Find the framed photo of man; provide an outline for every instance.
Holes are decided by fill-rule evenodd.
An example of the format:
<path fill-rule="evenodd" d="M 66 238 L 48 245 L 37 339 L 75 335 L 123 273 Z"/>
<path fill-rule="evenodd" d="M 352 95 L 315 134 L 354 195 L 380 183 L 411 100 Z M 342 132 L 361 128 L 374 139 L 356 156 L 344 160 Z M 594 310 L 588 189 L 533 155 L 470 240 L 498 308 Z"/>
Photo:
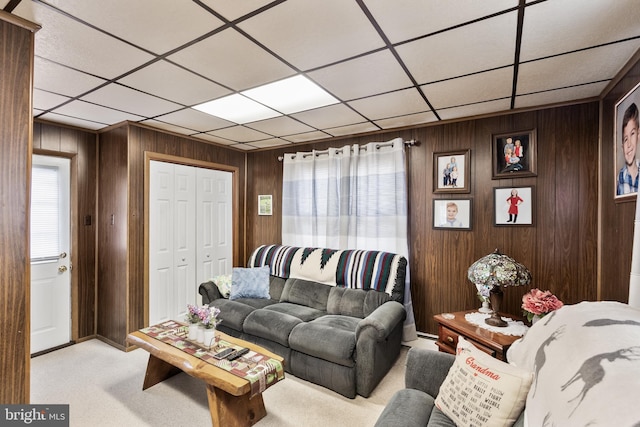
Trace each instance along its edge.
<path fill-rule="evenodd" d="M 624 96 L 615 106 L 614 131 L 614 136 L 615 150 L 614 148 L 615 181 L 614 198 L 618 201 L 635 199 L 637 195 L 638 189 L 640 162 L 637 150 L 639 127 L 640 89 L 640 82 L 635 87 Z"/>
<path fill-rule="evenodd" d="M 433 181 L 434 193 L 470 193 L 470 150 L 463 150 L 433 153 Z"/>
<path fill-rule="evenodd" d="M 496 179 L 526 177 L 537 176 L 536 163 L 537 152 L 536 147 L 536 129 L 522 131 L 514 131 L 506 133 L 492 135 L 492 179 Z"/>

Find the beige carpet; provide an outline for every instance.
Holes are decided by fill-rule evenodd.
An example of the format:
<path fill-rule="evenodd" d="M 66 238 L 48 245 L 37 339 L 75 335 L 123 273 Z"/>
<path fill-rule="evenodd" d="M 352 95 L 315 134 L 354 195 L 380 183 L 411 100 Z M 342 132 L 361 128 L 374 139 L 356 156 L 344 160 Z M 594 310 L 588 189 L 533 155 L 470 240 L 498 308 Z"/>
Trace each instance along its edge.
<path fill-rule="evenodd" d="M 208 408 L 205 388 L 202 382 L 185 374 L 180 374 L 144 391 L 141 389 L 149 353 L 139 349 L 127 353 L 114 348 L 98 340 L 91 340 L 31 359 L 31 404 L 70 404 L 70 425 L 79 427 L 90 426 L 211 426 Z M 392 369 L 368 398 L 347 399 L 336 393 L 288 374 L 285 380 L 266 390 L 263 396 L 268 415 L 257 423 L 257 427 L 341 427 L 372 426 L 394 392 L 404 386 L 405 357 L 409 347 L 403 347 L 401 354 Z M 431 340 L 420 338 L 410 344 L 432 349 L 436 347 Z"/>

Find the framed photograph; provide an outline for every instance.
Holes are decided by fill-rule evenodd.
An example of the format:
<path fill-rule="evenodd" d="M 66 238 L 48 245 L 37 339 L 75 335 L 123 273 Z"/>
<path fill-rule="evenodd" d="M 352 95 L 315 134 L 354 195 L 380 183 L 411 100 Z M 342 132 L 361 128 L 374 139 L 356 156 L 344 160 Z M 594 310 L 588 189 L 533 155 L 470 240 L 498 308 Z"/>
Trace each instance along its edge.
<path fill-rule="evenodd" d="M 268 216 L 272 215 L 272 195 L 259 195 L 258 198 L 258 215 L 268 215 Z"/>
<path fill-rule="evenodd" d="M 492 179 L 497 179 L 523 177 L 537 176 L 536 165 L 536 129 L 531 130 L 519 131 L 492 135 L 492 160 L 493 164 L 492 175 Z"/>
<path fill-rule="evenodd" d="M 514 187 L 494 188 L 494 225 L 499 226 L 534 226 L 535 198 L 535 188 L 532 186 Z"/>
<path fill-rule="evenodd" d="M 470 150 L 460 150 L 454 151 L 434 153 L 433 158 L 433 170 L 434 176 L 433 181 L 434 185 L 434 193 L 470 193 Z"/>
<path fill-rule="evenodd" d="M 472 199 L 467 198 L 465 199 L 433 199 L 433 229 L 447 229 L 468 230 L 472 230 Z"/>
<path fill-rule="evenodd" d="M 615 179 L 614 197 L 616 201 L 629 200 L 635 200 L 637 195 L 638 187 L 638 176 L 640 161 L 638 158 L 637 147 L 639 127 L 638 109 L 640 106 L 640 82 L 635 87 L 624 96 L 615 106 L 614 131 L 614 141 L 615 147 L 614 151 Z"/>

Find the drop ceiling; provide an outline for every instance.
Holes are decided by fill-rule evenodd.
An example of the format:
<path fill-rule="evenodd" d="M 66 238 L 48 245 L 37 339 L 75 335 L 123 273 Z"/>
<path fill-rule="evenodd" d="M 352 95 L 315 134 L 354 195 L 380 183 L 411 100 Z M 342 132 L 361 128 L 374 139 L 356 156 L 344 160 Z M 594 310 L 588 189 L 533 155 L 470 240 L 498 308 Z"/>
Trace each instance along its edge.
<path fill-rule="evenodd" d="M 455 0 L 285 0 L 275 1 L 253 0 L 0 0 L 0 8 L 42 26 L 35 36 L 34 118 L 96 130 L 127 120 L 243 150 L 252 150 L 494 113 L 597 97 L 640 48 L 640 7 L 637 0 Z M 192 109 L 195 105 L 302 74 L 340 101 L 331 105 L 241 125 Z"/>

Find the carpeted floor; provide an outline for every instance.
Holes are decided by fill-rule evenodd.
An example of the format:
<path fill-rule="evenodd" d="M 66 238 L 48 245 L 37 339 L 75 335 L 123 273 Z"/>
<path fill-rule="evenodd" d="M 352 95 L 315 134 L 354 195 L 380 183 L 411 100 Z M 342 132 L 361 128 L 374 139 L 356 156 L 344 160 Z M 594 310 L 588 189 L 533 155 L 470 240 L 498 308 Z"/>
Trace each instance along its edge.
<path fill-rule="evenodd" d="M 182 373 L 142 392 L 142 384 L 149 353 L 139 349 L 126 353 L 94 339 L 46 354 L 31 359 L 31 404 L 70 404 L 70 425 L 79 427 L 90 426 L 172 426 L 211 426 L 205 387 L 202 382 Z M 404 386 L 405 359 L 409 347 L 403 347 L 401 354 L 390 372 L 377 387 L 369 398 L 348 399 L 332 391 L 287 374 L 285 380 L 266 390 L 263 396 L 268 415 L 257 423 L 257 427 L 341 427 L 372 426 L 394 392 Z M 434 349 L 433 341 L 421 338 L 409 344 Z"/>

